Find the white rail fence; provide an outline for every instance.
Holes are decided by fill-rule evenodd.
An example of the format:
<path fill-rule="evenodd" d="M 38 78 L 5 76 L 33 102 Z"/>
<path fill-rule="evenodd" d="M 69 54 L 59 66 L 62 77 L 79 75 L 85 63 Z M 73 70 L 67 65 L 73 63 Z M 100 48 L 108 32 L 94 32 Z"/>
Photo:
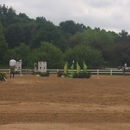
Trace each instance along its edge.
<path fill-rule="evenodd" d="M 99 75 L 104 75 L 102 74 L 109 75 L 121 75 L 124 73 L 120 70 L 115 69 L 111 68 L 113 69 L 109 68 L 111 69 L 88 69 L 88 72 L 92 73 L 90 74 Z M 61 71 L 65 71 L 62 69 L 48 69 L 46 70 L 50 72 L 50 74 L 57 74 L 57 72 Z M 35 70 L 33 69 L 22 69 L 21 73 L 24 74 L 30 74 Z M 9 69 L 0 69 L 0 73 L 4 72 L 5 73 L 9 74 Z M 126 72 L 125 74 L 130 75 L 130 72 Z M 70 71 L 69 69 L 68 72 Z M 76 71 L 75 69 L 74 71 Z"/>

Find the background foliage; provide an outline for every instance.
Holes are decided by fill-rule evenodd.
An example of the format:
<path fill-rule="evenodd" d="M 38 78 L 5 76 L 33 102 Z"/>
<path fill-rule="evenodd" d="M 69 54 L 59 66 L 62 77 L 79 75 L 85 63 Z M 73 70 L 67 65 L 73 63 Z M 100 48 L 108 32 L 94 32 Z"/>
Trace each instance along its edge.
<path fill-rule="evenodd" d="M 9 61 L 13 56 L 17 60 L 23 60 L 23 68 L 32 68 L 34 63 L 42 60 L 47 62 L 49 68 L 63 68 L 66 61 L 67 61 L 71 64 L 73 60 L 79 62 L 79 64 L 82 64 L 83 59 L 89 68 L 110 67 L 116 67 L 119 65 L 124 65 L 125 61 L 130 66 L 130 36 L 128 32 L 123 29 L 121 32 L 117 33 L 113 31 L 107 31 L 103 29 L 102 30 L 98 27 L 91 29 L 88 25 L 87 27 L 81 23 L 76 23 L 72 20 L 62 21 L 58 26 L 54 25 L 51 21 L 47 21 L 45 17 L 38 17 L 35 19 L 30 19 L 26 14 L 22 13 L 16 14 L 15 10 L 11 7 L 4 5 L 0 5 L 0 66 L 8 66 Z"/>

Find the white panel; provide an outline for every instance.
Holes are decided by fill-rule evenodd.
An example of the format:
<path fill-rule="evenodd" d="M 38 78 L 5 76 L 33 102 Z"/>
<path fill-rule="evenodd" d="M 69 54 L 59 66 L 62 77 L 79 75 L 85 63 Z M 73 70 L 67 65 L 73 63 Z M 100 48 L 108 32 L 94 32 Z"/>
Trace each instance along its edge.
<path fill-rule="evenodd" d="M 22 69 L 22 61 L 16 61 L 16 66 L 15 71 L 21 71 Z"/>
<path fill-rule="evenodd" d="M 47 62 L 39 61 L 38 64 L 38 71 L 41 72 L 47 72 Z"/>

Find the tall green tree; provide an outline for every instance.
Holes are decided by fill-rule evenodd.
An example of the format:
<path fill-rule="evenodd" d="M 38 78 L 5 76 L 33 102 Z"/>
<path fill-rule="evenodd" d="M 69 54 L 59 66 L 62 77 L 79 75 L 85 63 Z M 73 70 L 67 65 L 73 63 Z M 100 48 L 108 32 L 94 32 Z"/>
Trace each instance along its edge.
<path fill-rule="evenodd" d="M 0 19 L 3 26 L 6 27 L 10 24 L 14 24 L 15 23 L 14 19 L 16 15 L 15 10 L 11 7 L 9 7 L 4 4 L 2 5 L 0 5 Z"/>
<path fill-rule="evenodd" d="M 124 30 L 122 30 L 119 34 L 119 41 L 117 42 L 124 43 L 130 43 L 130 36 L 128 32 Z"/>
<path fill-rule="evenodd" d="M 5 32 L 5 36 L 6 40 L 8 43 L 9 48 L 13 49 L 13 48 L 17 47 L 22 43 L 27 44 L 25 45 L 29 45 L 31 44 L 32 34 L 31 27 L 32 27 L 31 23 L 30 25 L 26 24 L 25 25 L 19 24 L 13 24 L 15 25 L 10 25 L 10 26 L 6 28 Z"/>
<path fill-rule="evenodd" d="M 100 66 L 100 64 L 101 66 L 103 62 L 103 58 L 101 52 L 95 49 L 92 49 L 91 47 L 83 45 L 78 45 L 76 46 L 72 49 L 68 49 L 65 53 L 65 60 L 69 62 L 70 63 L 72 63 L 73 60 L 76 61 L 81 65 L 82 65 L 82 62 L 85 61 L 88 67 L 88 68 L 92 68 L 92 67 L 96 68 Z"/>
<path fill-rule="evenodd" d="M 5 37 L 8 43 L 10 49 L 11 47 L 12 49 L 16 47 L 17 46 L 19 46 L 22 41 L 22 27 L 20 25 L 16 25 L 15 23 L 15 25 L 11 25 L 7 28 L 6 29 L 5 33 Z"/>
<path fill-rule="evenodd" d="M 93 29 L 95 30 L 89 29 L 87 29 L 82 32 L 78 32 L 69 39 L 69 46 L 72 48 L 76 46 L 77 45 L 83 44 L 88 46 L 92 46 L 91 47 L 100 51 L 101 51 L 102 54 L 105 61 L 108 61 L 106 62 L 110 61 L 110 50 L 111 46 L 113 46 L 115 42 L 116 37 L 115 36 L 112 32 L 106 32 L 105 30 L 101 30 L 98 28 Z"/>
<path fill-rule="evenodd" d="M 39 61 L 46 61 L 47 63 L 47 68 L 53 69 L 53 68 L 57 69 L 55 68 L 59 69 L 57 68 L 63 68 L 64 62 L 63 56 L 63 52 L 57 47 L 55 46 L 51 43 L 45 42 L 41 42 L 41 46 L 39 48 L 33 49 L 29 56 L 28 55 L 29 66 L 32 66 L 33 68 L 34 63 L 37 63 Z"/>
<path fill-rule="evenodd" d="M 6 55 L 8 48 L 8 44 L 6 42 L 3 32 L 2 25 L 0 23 L 0 64 L 3 60 L 5 55 Z"/>
<path fill-rule="evenodd" d="M 115 67 L 116 65 L 116 67 L 120 65 L 123 66 L 125 62 L 126 63 L 127 63 L 128 66 L 130 66 L 130 46 L 127 42 L 127 44 L 117 43 L 119 44 L 116 44 L 112 47 L 111 52 L 111 60 L 112 58 L 111 62 L 112 62 Z"/>
<path fill-rule="evenodd" d="M 73 21 L 72 20 L 68 20 L 68 21 L 61 22 L 59 25 L 59 27 L 64 33 L 68 33 L 72 35 L 74 35 L 76 32 L 81 31 L 87 28 L 86 27 L 86 26 L 82 24 L 77 23 L 77 24 Z"/>
<path fill-rule="evenodd" d="M 44 18 L 43 17 L 39 17 L 36 19 L 36 23 L 32 31 L 33 31 L 32 43 L 32 47 L 35 48 L 40 47 L 40 42 L 43 41 L 48 42 L 53 44 L 57 47 L 61 49 L 62 51 L 66 50 L 67 46 L 67 45 L 66 41 L 61 32 L 52 22 L 48 21 Z"/>
<path fill-rule="evenodd" d="M 28 58 L 28 56 L 31 52 L 30 47 L 26 45 L 23 43 L 21 43 L 20 46 L 16 47 L 12 49 L 9 49 L 6 56 L 5 55 L 6 61 L 7 64 L 8 62 L 12 57 L 16 60 L 18 60 L 16 61 L 22 60 L 22 66 L 25 67 L 27 66 L 28 62 L 29 62 L 27 56 Z"/>

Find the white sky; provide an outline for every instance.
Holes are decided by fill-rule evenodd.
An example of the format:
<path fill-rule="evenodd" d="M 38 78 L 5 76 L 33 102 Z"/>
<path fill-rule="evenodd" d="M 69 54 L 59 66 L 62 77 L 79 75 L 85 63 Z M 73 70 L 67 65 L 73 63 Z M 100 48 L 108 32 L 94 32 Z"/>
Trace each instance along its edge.
<path fill-rule="evenodd" d="M 9 7 L 12 6 L 15 11 L 16 9 L 16 14 L 23 13 L 24 13 L 30 18 L 36 19 L 34 18 L 39 17 L 45 17 L 47 21 L 48 20 L 52 22 L 56 25 L 59 25 L 59 23 L 68 20 L 72 20 L 76 23 L 84 24 L 86 27 L 88 26 L 92 28 L 99 27 L 100 29 L 104 29 L 108 31 L 114 31 L 118 33 L 119 32 L 124 29 L 128 32 L 130 33 L 130 16 L 129 18 L 130 12 L 130 0 L 0 0 L 0 4 L 2 5 L 4 4 Z"/>

